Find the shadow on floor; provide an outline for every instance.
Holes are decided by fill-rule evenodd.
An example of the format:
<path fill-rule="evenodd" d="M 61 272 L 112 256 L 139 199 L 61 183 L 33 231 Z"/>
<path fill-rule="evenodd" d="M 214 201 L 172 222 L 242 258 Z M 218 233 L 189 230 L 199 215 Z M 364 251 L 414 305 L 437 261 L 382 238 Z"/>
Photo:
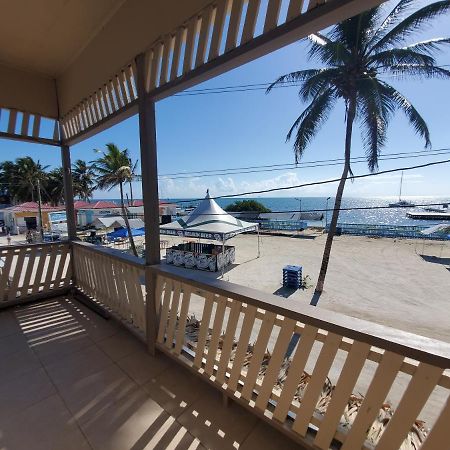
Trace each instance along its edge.
<path fill-rule="evenodd" d="M 321 296 L 321 293 L 315 291 L 310 302 L 310 305 L 314 306 L 318 306 L 317 305 Z"/>
<path fill-rule="evenodd" d="M 448 257 L 441 257 L 426 255 L 420 255 L 424 261 L 437 264 L 446 265 L 450 265 L 450 258 Z"/>
<path fill-rule="evenodd" d="M 284 298 L 288 298 L 289 297 L 297 291 L 297 289 L 295 288 L 289 287 L 285 287 L 283 286 L 274 291 L 273 294 Z"/>

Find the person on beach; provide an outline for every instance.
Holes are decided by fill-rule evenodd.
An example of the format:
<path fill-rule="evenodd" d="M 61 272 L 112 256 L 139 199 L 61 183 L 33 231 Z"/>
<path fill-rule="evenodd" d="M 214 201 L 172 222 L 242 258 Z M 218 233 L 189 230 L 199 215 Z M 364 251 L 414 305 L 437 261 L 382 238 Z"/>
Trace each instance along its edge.
<path fill-rule="evenodd" d="M 8 230 L 7 237 L 7 241 L 8 245 L 11 245 L 11 236 L 9 231 Z"/>

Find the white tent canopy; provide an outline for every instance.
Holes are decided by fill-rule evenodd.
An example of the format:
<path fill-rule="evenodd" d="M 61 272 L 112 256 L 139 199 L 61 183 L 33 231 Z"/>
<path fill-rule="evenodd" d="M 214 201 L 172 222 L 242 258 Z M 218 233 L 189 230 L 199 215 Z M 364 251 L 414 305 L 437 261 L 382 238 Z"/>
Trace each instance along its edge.
<path fill-rule="evenodd" d="M 225 212 L 210 196 L 208 191 L 205 198 L 187 218 L 181 218 L 171 223 L 160 226 L 160 233 L 164 235 L 170 235 L 210 239 L 223 242 L 241 233 L 258 230 L 258 224 L 251 223 L 240 220 Z"/>
<path fill-rule="evenodd" d="M 93 224 L 95 228 L 116 228 L 125 227 L 125 221 L 123 217 L 119 216 L 108 216 L 104 217 L 99 217 L 94 220 Z M 129 219 L 130 228 L 141 228 L 145 226 L 144 220 L 137 218 L 133 219 Z"/>

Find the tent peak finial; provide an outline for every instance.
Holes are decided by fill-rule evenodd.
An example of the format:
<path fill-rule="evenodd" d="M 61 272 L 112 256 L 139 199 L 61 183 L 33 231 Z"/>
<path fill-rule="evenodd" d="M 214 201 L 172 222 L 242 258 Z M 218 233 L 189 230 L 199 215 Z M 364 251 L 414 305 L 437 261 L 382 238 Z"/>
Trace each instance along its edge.
<path fill-rule="evenodd" d="M 207 188 L 206 196 L 208 199 L 210 195 L 209 192 L 209 188 L 208 190 Z"/>

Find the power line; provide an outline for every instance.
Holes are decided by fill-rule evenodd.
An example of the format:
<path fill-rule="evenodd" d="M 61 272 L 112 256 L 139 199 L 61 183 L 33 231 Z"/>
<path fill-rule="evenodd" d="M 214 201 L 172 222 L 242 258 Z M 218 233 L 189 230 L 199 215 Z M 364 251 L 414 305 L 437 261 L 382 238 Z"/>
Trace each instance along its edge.
<path fill-rule="evenodd" d="M 342 161 L 339 162 L 320 164 L 312 164 L 299 167 L 291 167 L 263 169 L 245 171 L 227 172 L 208 174 L 190 175 L 174 177 L 162 176 L 158 177 L 160 181 L 165 180 L 171 180 L 195 178 L 201 178 L 217 176 L 223 176 L 243 174 L 257 173 L 278 171 L 303 169 L 308 168 L 324 167 L 341 165 Z M 450 150 L 445 152 L 431 153 L 409 156 L 385 157 L 380 157 L 379 160 L 381 161 L 405 159 L 432 156 L 438 156 L 450 154 Z M 351 161 L 352 164 L 366 163 L 366 157 L 358 157 L 361 159 Z"/>
<path fill-rule="evenodd" d="M 243 197 L 248 195 L 261 194 L 270 192 L 290 190 L 299 188 L 339 182 L 342 178 L 336 178 L 334 179 L 326 180 L 301 184 L 297 185 L 282 187 L 278 187 L 255 191 L 244 192 L 237 194 L 231 194 L 212 197 L 210 198 L 214 199 Z M 367 174 L 349 176 L 345 179 L 358 179 L 401 171 L 406 171 L 438 165 L 449 163 L 450 159 L 439 161 L 426 163 L 424 164 L 380 171 L 376 173 L 365 173 Z M 186 203 L 204 200 L 201 198 L 197 198 L 199 199 L 182 200 L 177 203 Z"/>
<path fill-rule="evenodd" d="M 233 85 L 213 88 L 191 89 L 173 95 L 173 97 L 204 95 L 240 92 L 244 92 L 266 90 L 274 82 L 268 82 L 266 83 L 252 83 L 241 85 Z M 277 85 L 273 86 L 274 89 L 294 87 L 301 87 L 303 83 L 294 81 L 280 81 Z M 386 78 L 404 78 L 404 74 L 391 74 L 381 73 L 376 75 L 377 77 Z M 434 66 L 437 68 L 443 68 L 450 67 L 450 63 L 438 66 Z M 370 79 L 375 78 L 370 76 L 362 76 L 358 79 Z M 382 69 L 385 66 L 381 66 Z"/>
<path fill-rule="evenodd" d="M 158 176 L 168 176 L 187 175 L 220 172 L 226 172 L 238 170 L 248 170 L 255 169 L 284 167 L 289 168 L 294 168 L 296 167 L 310 164 L 334 162 L 344 162 L 345 158 L 334 158 L 332 159 L 326 159 L 311 161 L 302 161 L 298 163 L 287 163 L 252 166 L 237 167 L 194 171 L 188 172 L 178 172 L 165 174 L 161 174 Z M 450 147 L 444 147 L 444 148 L 425 150 L 421 150 L 409 152 L 404 152 L 390 153 L 383 156 L 384 157 L 389 157 L 405 155 L 428 154 L 436 152 L 445 152 L 450 151 Z M 357 156 L 350 159 L 358 159 L 365 158 L 365 156 Z"/>

